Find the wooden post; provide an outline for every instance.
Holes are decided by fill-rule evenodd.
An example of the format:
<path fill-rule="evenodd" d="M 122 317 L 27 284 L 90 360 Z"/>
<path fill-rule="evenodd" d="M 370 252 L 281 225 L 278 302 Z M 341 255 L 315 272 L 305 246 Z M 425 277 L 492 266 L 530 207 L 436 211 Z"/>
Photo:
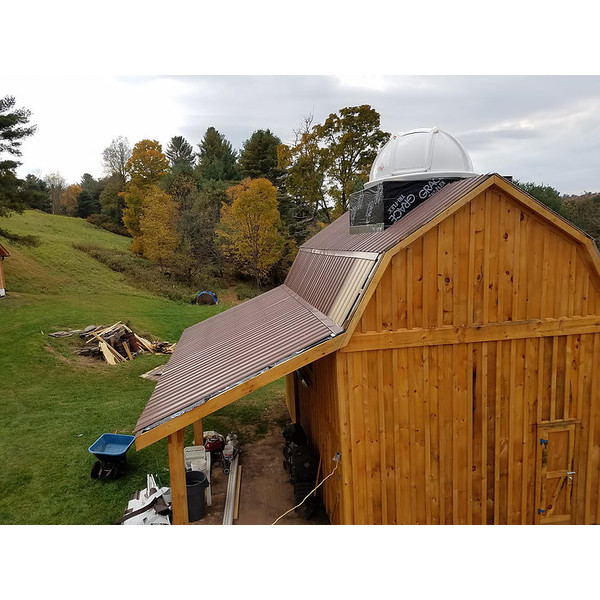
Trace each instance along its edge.
<path fill-rule="evenodd" d="M 172 521 L 174 525 L 183 524 L 188 524 L 188 515 L 187 496 L 185 472 L 184 451 L 184 429 L 181 429 L 168 436 L 168 451 L 172 501 Z"/>
<path fill-rule="evenodd" d="M 0 290 L 3 290 L 0 292 L 0 296 L 4 296 L 5 281 L 3 269 L 3 257 L 0 257 Z"/>
<path fill-rule="evenodd" d="M 193 423 L 194 439 L 194 446 L 203 446 L 203 423 L 201 419 Z"/>

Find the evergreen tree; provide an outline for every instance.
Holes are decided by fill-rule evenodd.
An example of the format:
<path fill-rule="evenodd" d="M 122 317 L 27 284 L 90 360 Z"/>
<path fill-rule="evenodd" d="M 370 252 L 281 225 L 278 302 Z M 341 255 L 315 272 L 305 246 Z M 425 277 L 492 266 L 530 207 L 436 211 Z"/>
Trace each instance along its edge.
<path fill-rule="evenodd" d="M 237 181 L 239 177 L 236 167 L 236 153 L 233 149 L 231 143 L 220 133 L 213 127 L 209 127 L 205 133 L 204 137 L 198 145 L 200 151 L 198 154 L 198 164 L 196 168 L 196 174 L 199 179 L 225 181 Z"/>
<path fill-rule="evenodd" d="M 243 177 L 254 179 L 257 178 L 264 178 L 269 180 L 273 185 L 278 186 L 283 173 L 278 167 L 277 147 L 281 144 L 281 140 L 268 129 L 255 131 L 249 139 L 244 142 L 243 149 L 238 160 L 239 169 Z"/>
<path fill-rule="evenodd" d="M 166 157 L 169 161 L 170 165 L 173 170 L 177 168 L 191 171 L 193 168 L 195 160 L 195 154 L 192 146 L 183 136 L 173 136 L 170 141 L 165 152 Z"/>
<path fill-rule="evenodd" d="M 23 184 L 21 187 L 21 194 L 23 202 L 28 208 L 37 209 L 46 212 L 51 212 L 51 205 L 48 188 L 47 184 L 41 179 L 34 174 L 27 175 Z"/>
<path fill-rule="evenodd" d="M 77 216 L 82 218 L 86 218 L 92 214 L 98 214 L 99 204 L 92 194 L 86 190 L 82 190 L 78 197 L 77 202 Z"/>
<path fill-rule="evenodd" d="M 24 182 L 16 176 L 16 169 L 21 163 L 11 158 L 4 159 L 1 155 L 6 154 L 14 157 L 23 155 L 20 148 L 23 140 L 35 132 L 37 126 L 28 126 L 32 111 L 22 108 L 15 108 L 16 102 L 14 96 L 6 96 L 0 100 L 0 216 L 7 216 L 13 211 L 21 212 L 26 206 L 22 197 L 20 187 Z"/>

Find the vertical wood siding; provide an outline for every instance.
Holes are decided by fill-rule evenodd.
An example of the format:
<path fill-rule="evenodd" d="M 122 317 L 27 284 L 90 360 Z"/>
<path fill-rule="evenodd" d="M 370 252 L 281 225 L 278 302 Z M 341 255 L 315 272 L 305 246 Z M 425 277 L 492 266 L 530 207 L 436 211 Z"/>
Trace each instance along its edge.
<path fill-rule="evenodd" d="M 337 452 L 341 452 L 340 435 L 340 419 L 338 401 L 336 362 L 336 355 L 332 354 L 317 361 L 305 368 L 309 370 L 311 383 L 307 388 L 294 373 L 287 377 L 295 377 L 295 392 L 297 396 L 297 402 L 296 421 L 300 423 L 306 432 L 310 441 L 317 449 L 322 461 L 320 479 L 329 474 L 335 466 L 332 459 Z M 342 472 L 339 468 L 335 475 L 326 481 L 321 489 L 324 503 L 332 523 L 342 523 Z M 289 390 L 293 389 L 291 382 L 285 387 Z M 294 403 L 288 402 L 288 407 Z"/>
<path fill-rule="evenodd" d="M 599 523 L 600 519 L 600 427 L 599 403 L 600 333 L 585 333 L 490 341 L 338 352 L 336 357 L 339 394 L 338 429 L 344 467 L 344 499 L 343 522 L 362 524 L 529 524 L 538 523 L 543 493 L 540 466 L 540 432 L 575 425 L 571 523 Z M 356 339 L 367 334 L 400 332 L 416 328 L 465 327 L 539 319 L 581 317 L 600 314 L 600 284 L 583 246 L 493 186 L 394 256 L 354 331 Z M 326 392 L 326 407 L 318 410 L 329 427 L 336 428 L 334 403 Z"/>

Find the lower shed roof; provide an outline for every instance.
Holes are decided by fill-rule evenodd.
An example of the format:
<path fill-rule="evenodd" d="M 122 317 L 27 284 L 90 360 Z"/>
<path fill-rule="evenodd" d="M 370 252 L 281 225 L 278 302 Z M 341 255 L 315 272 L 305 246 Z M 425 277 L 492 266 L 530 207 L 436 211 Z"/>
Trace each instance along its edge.
<path fill-rule="evenodd" d="M 274 289 L 185 330 L 135 428 L 138 436 L 175 419 L 273 368 L 299 355 L 309 355 L 308 350 L 344 333 L 385 252 L 422 227 L 489 179 L 492 175 L 484 175 L 448 184 L 389 228 L 381 232 L 349 234 L 348 212 L 305 243 L 301 248 L 284 284 Z"/>
<path fill-rule="evenodd" d="M 204 403 L 211 398 L 275 365 L 343 332 L 342 328 L 299 296 L 286 285 L 283 285 L 186 329 L 182 335 L 154 391 L 135 428 L 136 434 L 155 427 Z"/>

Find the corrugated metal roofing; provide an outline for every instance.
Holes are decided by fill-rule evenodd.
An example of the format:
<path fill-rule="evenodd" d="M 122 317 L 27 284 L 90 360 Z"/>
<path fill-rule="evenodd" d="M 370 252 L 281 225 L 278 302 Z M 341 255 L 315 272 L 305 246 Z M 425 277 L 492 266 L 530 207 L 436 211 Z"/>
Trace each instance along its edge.
<path fill-rule="evenodd" d="M 136 433 L 155 426 L 204 403 L 210 398 L 309 348 L 344 331 L 287 287 L 283 285 L 187 329 L 183 333 L 173 354 L 135 428 Z"/>
<path fill-rule="evenodd" d="M 384 252 L 412 233 L 420 228 L 467 193 L 488 179 L 492 175 L 481 175 L 481 176 L 465 179 L 448 184 L 420 205 L 409 212 L 396 223 L 385 230 L 380 232 L 358 233 L 350 234 L 349 229 L 349 212 L 345 213 L 334 222 L 303 244 L 302 249 L 317 249 L 349 252 L 353 251 Z"/>
<path fill-rule="evenodd" d="M 420 228 L 491 176 L 483 175 L 448 184 L 425 202 L 414 209 L 395 224 L 384 231 L 350 235 L 348 212 L 302 246 L 283 285 L 187 329 L 183 333 L 172 356 L 135 428 L 138 433 L 159 425 L 204 403 L 211 398 L 342 332 L 351 311 L 355 308 L 383 253 Z"/>
<path fill-rule="evenodd" d="M 300 249 L 284 283 L 313 306 L 337 323 L 342 326 L 354 302 L 363 288 L 369 275 L 379 256 L 377 253 L 330 253 L 307 249 Z"/>

